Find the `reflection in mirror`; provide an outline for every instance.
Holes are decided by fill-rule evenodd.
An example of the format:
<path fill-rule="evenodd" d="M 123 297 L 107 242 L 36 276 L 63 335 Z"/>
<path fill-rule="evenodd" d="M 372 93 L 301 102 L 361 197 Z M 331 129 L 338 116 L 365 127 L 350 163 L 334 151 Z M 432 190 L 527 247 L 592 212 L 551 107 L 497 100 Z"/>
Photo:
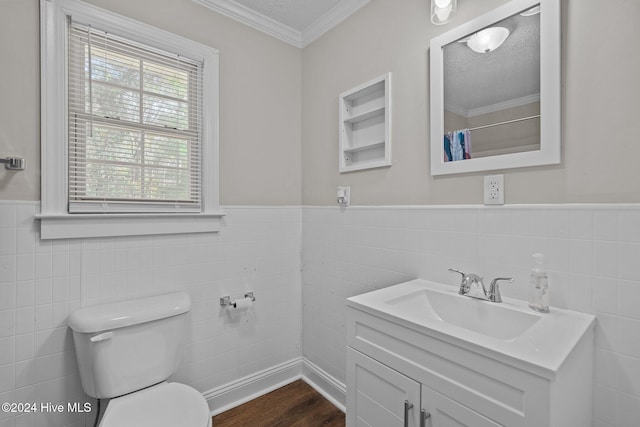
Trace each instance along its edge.
<path fill-rule="evenodd" d="M 540 24 L 539 5 L 498 22 L 483 30 L 470 34 L 443 47 L 444 85 L 444 161 L 459 160 L 535 150 L 540 150 Z"/>
<path fill-rule="evenodd" d="M 436 175 L 553 164 L 560 163 L 560 0 L 512 0 L 500 7 L 432 39 L 430 45 L 431 129 L 431 174 Z"/>

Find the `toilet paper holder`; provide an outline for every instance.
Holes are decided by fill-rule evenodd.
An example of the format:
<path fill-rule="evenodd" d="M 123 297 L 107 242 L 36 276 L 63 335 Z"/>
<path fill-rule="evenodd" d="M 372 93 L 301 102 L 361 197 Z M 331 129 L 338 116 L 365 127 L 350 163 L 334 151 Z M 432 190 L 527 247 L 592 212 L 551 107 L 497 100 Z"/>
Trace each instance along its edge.
<path fill-rule="evenodd" d="M 220 298 L 220 305 L 224 307 L 231 306 L 235 307 L 236 305 L 236 300 L 231 301 L 230 296 L 225 296 Z M 244 298 L 250 298 L 252 302 L 255 302 L 256 298 L 255 300 L 254 292 L 250 291 L 252 292 L 247 292 L 244 294 Z"/>

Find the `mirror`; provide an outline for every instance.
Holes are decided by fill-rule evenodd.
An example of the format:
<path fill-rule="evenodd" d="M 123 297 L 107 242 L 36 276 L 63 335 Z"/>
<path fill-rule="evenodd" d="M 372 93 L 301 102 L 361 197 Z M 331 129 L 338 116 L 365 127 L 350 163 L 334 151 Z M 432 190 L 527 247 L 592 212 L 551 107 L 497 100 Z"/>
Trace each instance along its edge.
<path fill-rule="evenodd" d="M 431 126 L 431 174 L 437 175 L 554 164 L 560 163 L 560 0 L 513 0 L 507 4 L 477 18 L 433 39 L 430 44 Z"/>

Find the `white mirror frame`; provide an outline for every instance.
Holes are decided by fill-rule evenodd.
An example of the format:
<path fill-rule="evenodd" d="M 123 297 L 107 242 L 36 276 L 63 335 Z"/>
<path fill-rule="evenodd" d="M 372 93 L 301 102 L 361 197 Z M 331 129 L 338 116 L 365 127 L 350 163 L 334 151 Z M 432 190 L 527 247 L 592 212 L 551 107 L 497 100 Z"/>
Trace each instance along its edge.
<path fill-rule="evenodd" d="M 524 167 L 557 164 L 561 162 L 561 35 L 560 0 L 512 0 L 506 4 L 473 20 L 459 26 L 431 40 L 430 45 L 430 84 L 431 100 L 430 104 L 431 132 L 431 176 Z M 508 154 L 449 162 L 444 162 L 443 152 L 444 118 L 444 98 L 443 47 L 464 37 L 529 8 L 541 4 L 540 27 L 540 64 L 541 68 L 540 97 L 541 128 L 540 133 L 540 150 Z"/>

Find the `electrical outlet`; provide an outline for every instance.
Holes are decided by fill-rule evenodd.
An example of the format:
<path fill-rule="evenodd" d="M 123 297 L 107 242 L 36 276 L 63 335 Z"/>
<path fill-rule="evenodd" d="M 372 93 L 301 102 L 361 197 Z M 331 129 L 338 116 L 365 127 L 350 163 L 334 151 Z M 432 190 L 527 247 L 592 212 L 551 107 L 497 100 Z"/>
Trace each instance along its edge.
<path fill-rule="evenodd" d="M 504 205 L 504 175 L 491 175 L 489 176 L 484 176 L 484 205 Z"/>

